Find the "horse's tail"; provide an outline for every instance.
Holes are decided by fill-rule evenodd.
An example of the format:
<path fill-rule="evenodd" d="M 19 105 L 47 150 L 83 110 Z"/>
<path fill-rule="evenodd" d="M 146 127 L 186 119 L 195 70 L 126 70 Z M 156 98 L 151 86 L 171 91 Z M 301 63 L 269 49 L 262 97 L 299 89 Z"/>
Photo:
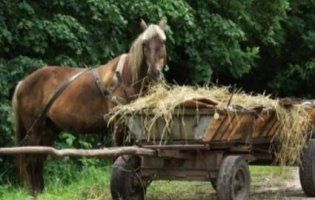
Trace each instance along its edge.
<path fill-rule="evenodd" d="M 25 138 L 26 134 L 26 130 L 21 118 L 21 115 L 19 109 L 18 95 L 20 86 L 22 85 L 22 81 L 20 81 L 16 87 L 13 95 L 12 102 L 13 119 L 13 123 L 15 134 L 16 146 L 19 146 L 22 140 Z M 25 166 L 23 166 L 23 160 L 22 156 L 18 156 L 17 159 L 17 167 L 19 171 L 21 178 L 24 179 L 25 177 Z"/>
<path fill-rule="evenodd" d="M 14 123 L 13 124 L 15 133 L 16 145 L 18 146 L 22 139 L 25 137 L 26 133 L 25 129 L 22 122 L 19 111 L 18 99 L 17 98 L 19 91 L 19 89 L 22 83 L 22 81 L 20 81 L 16 87 L 13 96 L 12 101 L 13 119 Z"/>

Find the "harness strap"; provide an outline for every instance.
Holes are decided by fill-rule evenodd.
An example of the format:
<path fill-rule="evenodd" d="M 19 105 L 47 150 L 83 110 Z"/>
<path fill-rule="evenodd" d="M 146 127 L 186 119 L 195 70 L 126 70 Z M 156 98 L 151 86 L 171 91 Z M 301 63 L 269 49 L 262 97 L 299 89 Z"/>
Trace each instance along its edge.
<path fill-rule="evenodd" d="M 125 86 L 121 77 L 121 75 L 117 70 L 116 72 L 116 76 L 119 84 L 122 85 L 121 90 L 122 88 L 122 92 L 124 96 L 124 97 L 127 101 L 129 103 L 131 102 L 131 98 L 130 97 L 127 93 L 125 89 Z"/>
<path fill-rule="evenodd" d="M 98 72 L 97 68 L 94 68 L 92 71 L 93 74 L 95 79 L 95 83 L 100 92 L 104 98 L 108 98 L 106 97 L 112 92 L 108 91 L 106 88 L 105 89 L 101 83 L 100 78 L 99 72 Z"/>
<path fill-rule="evenodd" d="M 124 67 L 127 54 L 122 54 L 124 55 L 120 56 L 115 72 L 115 76 L 117 84 L 111 88 L 105 88 L 104 86 L 101 82 L 101 78 L 98 70 L 96 69 L 94 69 L 92 70 L 95 81 L 95 83 L 98 89 L 102 95 L 104 99 L 108 100 L 108 99 L 115 103 L 116 105 L 120 104 L 117 98 L 122 98 L 120 99 L 125 100 L 129 103 L 130 102 L 130 98 L 127 93 L 125 89 L 125 86 L 122 80 L 121 75 L 123 71 L 123 67 Z M 121 86 L 122 93 L 123 97 L 115 96 L 113 93 L 117 87 L 118 87 Z"/>
<path fill-rule="evenodd" d="M 117 65 L 115 73 L 118 83 L 119 84 L 123 87 L 120 88 L 122 88 L 122 92 L 126 101 L 127 100 L 128 103 L 132 102 L 131 101 L 131 99 L 127 93 L 125 89 L 125 85 L 123 81 L 121 76 L 123 72 L 123 67 L 124 67 L 127 55 L 128 54 L 123 54 L 120 58 Z"/>
<path fill-rule="evenodd" d="M 33 122 L 31 126 L 26 133 L 25 137 L 20 141 L 20 145 L 25 143 L 27 138 L 29 137 L 29 134 L 38 124 L 45 116 L 53 104 L 57 99 L 68 87 L 72 82 L 78 78 L 83 74 L 86 72 L 90 71 L 92 69 L 86 69 L 76 74 L 70 78 L 60 86 L 50 98 L 48 102 L 44 108 L 39 114 Z"/>
<path fill-rule="evenodd" d="M 94 69 L 92 70 L 95 81 L 96 86 L 104 99 L 106 100 L 110 100 L 117 105 L 120 104 L 117 100 L 117 97 L 113 95 L 113 91 L 119 86 L 115 86 L 114 88 L 105 88 L 101 83 L 101 78 L 99 73 L 97 69 Z M 111 97 L 113 98 L 110 98 Z"/>

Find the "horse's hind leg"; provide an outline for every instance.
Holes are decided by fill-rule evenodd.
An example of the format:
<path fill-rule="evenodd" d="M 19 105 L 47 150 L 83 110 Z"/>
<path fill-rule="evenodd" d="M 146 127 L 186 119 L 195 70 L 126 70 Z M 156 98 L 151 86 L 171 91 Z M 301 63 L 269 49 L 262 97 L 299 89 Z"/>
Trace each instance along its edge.
<path fill-rule="evenodd" d="M 42 192 L 44 188 L 44 162 L 47 156 L 45 155 L 25 155 L 25 165 L 26 179 L 28 188 L 32 191 L 33 194 L 36 194 Z M 31 134 L 29 138 L 28 137 L 27 145 L 30 146 L 52 146 L 56 133 L 52 130 L 47 127 L 42 127 L 41 129 L 37 128 L 36 130 L 36 134 Z"/>

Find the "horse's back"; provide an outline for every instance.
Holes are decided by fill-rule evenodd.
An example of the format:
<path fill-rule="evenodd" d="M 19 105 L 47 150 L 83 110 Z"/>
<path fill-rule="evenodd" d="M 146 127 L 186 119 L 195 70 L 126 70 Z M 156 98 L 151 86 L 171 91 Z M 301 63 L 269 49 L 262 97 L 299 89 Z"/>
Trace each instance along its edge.
<path fill-rule="evenodd" d="M 40 84 L 41 82 L 39 81 L 43 81 L 47 82 L 50 79 L 54 79 L 61 80 L 66 79 L 73 74 L 77 73 L 79 71 L 83 69 L 77 68 L 66 67 L 50 66 L 46 66 L 39 69 L 38 69 L 29 75 L 25 77 L 24 81 L 23 79 L 24 84 L 23 85 L 27 84 L 30 85 L 37 83 Z"/>
<path fill-rule="evenodd" d="M 16 94 L 17 103 L 20 108 L 20 112 L 26 117 L 29 116 L 32 118 L 40 112 L 53 94 L 62 83 L 82 69 L 77 68 L 63 67 L 51 66 L 47 66 L 39 69 L 24 78 L 21 83 Z"/>
<path fill-rule="evenodd" d="M 47 117 L 60 129 L 78 132 L 84 132 L 100 130 L 106 126 L 103 116 L 108 112 L 108 100 L 104 98 L 95 83 L 95 78 L 92 72 L 90 71 L 81 75 L 67 86 L 63 93 L 58 96 L 50 108 L 47 113 Z M 59 67 L 53 66 L 44 67 L 34 72 L 24 79 L 24 86 L 22 90 L 21 98 L 24 109 L 25 115 L 33 115 L 34 112 L 37 115 L 46 107 L 51 97 L 55 95 L 58 88 L 68 81 L 72 77 L 84 69 L 80 68 Z M 112 75 L 111 68 L 105 68 L 108 69 L 107 73 Z"/>

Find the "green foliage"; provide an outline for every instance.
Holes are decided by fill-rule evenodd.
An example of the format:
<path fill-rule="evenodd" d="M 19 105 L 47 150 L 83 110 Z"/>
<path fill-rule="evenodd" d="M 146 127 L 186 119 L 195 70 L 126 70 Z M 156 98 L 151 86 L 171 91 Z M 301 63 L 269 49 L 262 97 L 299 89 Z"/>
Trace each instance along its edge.
<path fill-rule="evenodd" d="M 235 84 L 251 91 L 261 91 L 266 90 L 276 95 L 284 96 L 288 95 L 314 98 L 315 59 L 315 25 L 314 0 L 272 0 L 268 1 L 254 0 L 241 1 L 211 0 L 202 1 L 188 0 L 161 0 L 157 1 L 143 0 L 126 1 L 122 0 L 50 0 L 40 1 L 22 0 L 0 0 L 0 142 L 0 146 L 14 146 L 11 119 L 11 110 L 10 103 L 15 86 L 24 76 L 45 65 L 78 66 L 93 66 L 105 63 L 114 57 L 127 51 L 131 43 L 141 31 L 139 25 L 140 18 L 156 23 L 163 17 L 167 17 L 168 23 L 166 30 L 167 38 L 168 62 L 169 70 L 165 73 L 168 80 L 180 83 L 203 83 L 218 82 L 224 84 Z M 60 136 L 56 145 L 59 148 L 65 147 L 88 148 L 106 146 L 110 144 L 110 137 L 101 136 L 79 136 L 66 133 Z M 0 181 L 8 181 L 7 177 L 14 177 L 14 167 L 12 159 L 0 158 Z M 80 160 L 72 161 L 79 165 L 85 165 L 88 161 Z"/>
<path fill-rule="evenodd" d="M 314 98 L 315 93 L 314 90 L 315 82 L 314 84 L 315 72 L 315 15 L 314 11 L 315 7 L 314 1 L 298 1 L 296 0 L 291 2 L 289 11 L 288 12 L 287 20 L 282 23 L 285 41 L 282 46 L 278 48 L 279 54 L 275 56 L 275 59 L 279 61 L 274 70 L 276 74 L 275 78 L 269 85 L 273 90 L 278 92 L 283 95 L 301 96 L 303 97 Z"/>

